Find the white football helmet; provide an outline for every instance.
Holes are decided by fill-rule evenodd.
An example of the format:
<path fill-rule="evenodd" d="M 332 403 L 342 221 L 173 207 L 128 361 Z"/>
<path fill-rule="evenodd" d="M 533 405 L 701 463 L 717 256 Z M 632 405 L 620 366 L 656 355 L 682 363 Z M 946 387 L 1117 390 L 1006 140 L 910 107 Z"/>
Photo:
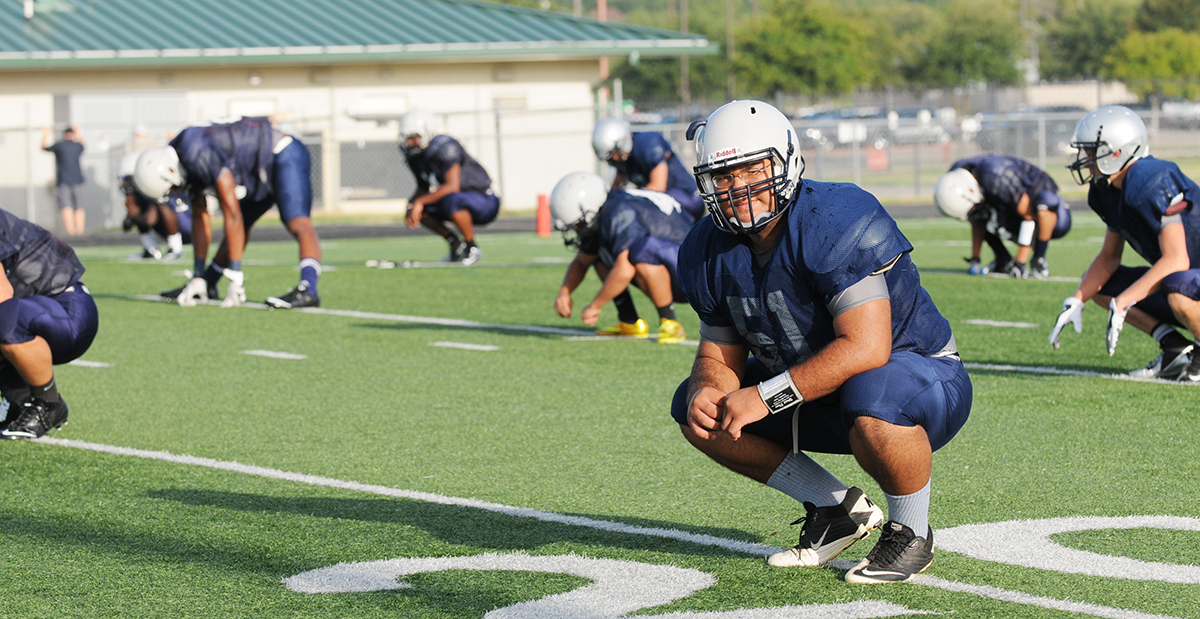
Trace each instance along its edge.
<path fill-rule="evenodd" d="M 595 154 L 601 161 L 611 161 L 616 153 L 628 153 L 632 151 L 632 128 L 626 120 L 619 118 L 607 118 L 597 122 L 592 135 L 592 143 Z"/>
<path fill-rule="evenodd" d="M 718 228 L 730 232 L 752 235 L 785 213 L 799 188 L 804 167 L 798 135 L 790 120 L 774 107 L 762 101 L 732 101 L 714 111 L 707 119 L 693 122 L 687 132 L 687 139 L 696 141 L 697 162 L 694 171 L 701 195 Z M 753 214 L 750 222 L 742 222 L 735 216 L 727 217 L 720 206 L 738 200 L 748 200 L 753 196 L 769 190 L 774 194 L 773 211 Z M 728 174 L 729 169 L 764 160 L 769 162 L 769 170 L 764 178 L 735 187 L 731 184 L 719 189 L 713 178 Z"/>
<path fill-rule="evenodd" d="M 436 115 L 428 110 L 420 109 L 414 109 L 404 114 L 399 120 L 399 136 L 401 140 L 406 140 L 412 136 L 417 136 L 419 140 L 417 146 L 413 147 L 405 146 L 405 150 L 411 154 L 418 154 L 426 149 L 438 130 L 438 121 Z"/>
<path fill-rule="evenodd" d="M 178 155 L 174 148 L 170 146 L 165 146 L 146 150 L 139 156 L 134 167 L 133 178 L 136 189 L 146 197 L 155 200 L 162 200 L 168 195 L 172 187 L 182 187 L 186 181 L 186 173 L 179 160 Z"/>
<path fill-rule="evenodd" d="M 1112 105 L 1099 108 L 1082 118 L 1077 125 L 1070 146 L 1078 150 L 1076 162 L 1068 166 L 1079 184 L 1085 184 L 1093 180 L 1092 165 L 1105 178 L 1120 171 L 1130 162 L 1148 155 L 1148 132 L 1142 119 L 1131 110 L 1123 106 Z"/>
<path fill-rule="evenodd" d="M 972 208 L 983 201 L 983 195 L 977 179 L 967 170 L 963 168 L 958 168 L 945 173 L 937 180 L 934 190 L 934 200 L 937 207 L 943 215 L 961 220 L 966 221 Z"/>
<path fill-rule="evenodd" d="M 554 228 L 562 232 L 565 245 L 578 247 L 581 241 L 580 235 L 597 223 L 597 215 L 607 199 L 608 193 L 608 186 L 598 174 L 587 172 L 572 172 L 557 183 L 550 196 L 550 209 Z"/>

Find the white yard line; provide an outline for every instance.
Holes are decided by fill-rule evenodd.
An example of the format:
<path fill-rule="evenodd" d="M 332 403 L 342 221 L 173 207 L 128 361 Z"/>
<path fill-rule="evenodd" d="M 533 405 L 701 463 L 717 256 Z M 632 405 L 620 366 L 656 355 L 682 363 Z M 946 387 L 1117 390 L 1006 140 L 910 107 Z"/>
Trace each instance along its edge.
<path fill-rule="evenodd" d="M 283 352 L 256 349 L 254 350 L 249 350 L 241 351 L 244 355 L 265 357 L 268 358 L 288 360 L 304 360 L 308 358 L 306 355 Z"/>
<path fill-rule="evenodd" d="M 442 341 L 430 342 L 428 346 L 437 347 L 450 348 L 475 351 L 499 351 L 500 347 L 492 345 L 486 345 L 466 343 Z"/>

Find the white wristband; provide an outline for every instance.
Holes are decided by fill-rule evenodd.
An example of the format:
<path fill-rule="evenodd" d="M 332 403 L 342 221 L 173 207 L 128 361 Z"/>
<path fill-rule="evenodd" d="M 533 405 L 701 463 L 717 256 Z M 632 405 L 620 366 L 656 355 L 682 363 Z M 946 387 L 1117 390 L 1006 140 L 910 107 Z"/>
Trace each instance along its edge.
<path fill-rule="evenodd" d="M 1019 225 L 1018 240 L 1018 245 L 1023 246 L 1028 246 L 1032 245 L 1034 234 L 1036 230 L 1036 222 L 1032 220 L 1025 220 Z"/>
<path fill-rule="evenodd" d="M 785 371 L 778 375 L 760 383 L 757 387 L 761 397 L 771 414 L 775 414 L 791 407 L 803 404 L 804 399 L 795 385 L 788 371 Z"/>

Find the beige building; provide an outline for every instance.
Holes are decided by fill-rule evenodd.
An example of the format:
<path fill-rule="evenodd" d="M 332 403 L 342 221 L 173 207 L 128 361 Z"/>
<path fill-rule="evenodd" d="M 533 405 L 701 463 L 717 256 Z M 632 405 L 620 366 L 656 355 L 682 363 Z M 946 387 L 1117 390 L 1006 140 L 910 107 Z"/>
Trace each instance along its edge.
<path fill-rule="evenodd" d="M 712 54 L 716 46 L 694 35 L 609 23 L 492 3 L 457 0 L 364 0 L 351 6 L 314 0 L 296 0 L 269 6 L 287 8 L 288 14 L 258 12 L 255 1 L 227 4 L 228 13 L 208 15 L 215 3 L 177 0 L 169 12 L 149 0 L 25 2 L 27 20 L 0 19 L 0 150 L 8 164 L 0 169 L 0 206 L 50 227 L 57 220 L 52 208 L 53 156 L 38 149 L 43 125 L 55 127 L 56 137 L 68 123 L 78 124 L 87 147 L 84 158 L 89 228 L 112 227 L 121 221 L 115 182 L 118 163 L 127 152 L 162 143 L 185 126 L 226 116 L 265 115 L 304 140 L 313 153 L 314 208 L 334 212 L 402 210 L 413 183 L 397 147 L 396 119 L 409 109 L 424 108 L 441 115 L 443 132 L 453 136 L 491 173 L 505 209 L 527 210 L 567 172 L 596 168 L 589 141 L 590 128 L 607 107 L 600 58 Z M 168 17 L 177 23 L 156 28 L 150 24 Z M 20 12 L 20 3 L 0 10 Z"/>

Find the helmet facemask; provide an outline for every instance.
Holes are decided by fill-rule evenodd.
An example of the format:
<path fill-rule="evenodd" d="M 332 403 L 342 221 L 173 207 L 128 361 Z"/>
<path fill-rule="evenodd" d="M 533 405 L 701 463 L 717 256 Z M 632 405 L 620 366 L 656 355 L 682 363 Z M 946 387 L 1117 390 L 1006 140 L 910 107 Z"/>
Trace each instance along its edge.
<path fill-rule="evenodd" d="M 786 211 L 796 190 L 795 183 L 791 178 L 787 163 L 788 157 L 780 153 L 774 147 L 721 160 L 718 164 L 697 166 L 695 174 L 701 195 L 718 228 L 728 232 L 751 235 L 759 232 Z M 762 208 L 754 198 L 766 192 L 770 192 L 766 209 Z M 738 215 L 738 206 L 749 210 L 749 221 L 743 221 Z"/>
<path fill-rule="evenodd" d="M 589 237 L 596 233 L 596 225 L 598 221 L 597 213 L 593 212 L 585 212 L 581 218 L 569 224 L 560 220 L 555 222 L 555 228 L 562 233 L 563 241 L 566 247 L 577 249 L 581 248 L 585 238 Z"/>

